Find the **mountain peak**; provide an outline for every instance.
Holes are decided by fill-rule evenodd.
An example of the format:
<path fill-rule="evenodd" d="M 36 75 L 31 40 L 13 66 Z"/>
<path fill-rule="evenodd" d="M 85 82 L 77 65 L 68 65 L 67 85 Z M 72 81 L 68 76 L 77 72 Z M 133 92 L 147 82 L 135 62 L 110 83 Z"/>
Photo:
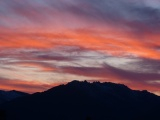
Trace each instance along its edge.
<path fill-rule="evenodd" d="M 67 83 L 67 85 L 74 85 L 87 84 L 92 84 L 86 80 L 82 81 L 77 80 L 73 80 L 73 81 Z"/>
<path fill-rule="evenodd" d="M 86 80 L 82 81 L 74 80 L 65 85 L 74 86 L 82 86 L 87 85 L 91 87 L 91 86 L 94 87 L 92 86 L 98 87 L 109 88 L 116 89 L 120 89 L 131 90 L 131 89 L 127 87 L 127 86 L 123 84 L 119 84 L 110 82 L 102 82 L 102 83 L 98 81 L 92 82 L 90 82 Z"/>
<path fill-rule="evenodd" d="M 117 84 L 108 82 L 104 82 L 106 83 L 82 81 L 75 80 L 65 85 L 61 85 L 50 89 L 44 92 L 27 96 L 20 99 L 17 99 L 10 103 L 3 106 L 4 110 L 9 111 L 8 116 L 8 120 L 28 120 L 28 119 L 32 120 L 36 119 L 41 120 L 47 119 L 48 120 L 85 120 L 88 116 L 94 120 L 115 120 L 119 119 L 126 120 L 131 120 L 140 119 L 142 120 L 150 118 L 155 120 L 155 118 L 159 118 L 158 113 L 160 109 L 160 97 L 156 96 L 145 91 L 137 91 L 129 89 L 128 87 L 122 84 Z"/>
<path fill-rule="evenodd" d="M 83 96 L 83 95 L 95 97 L 102 97 L 102 96 L 106 97 L 111 98 L 111 96 L 113 97 L 112 99 L 115 97 L 117 100 L 128 99 L 137 101 L 144 98 L 144 96 L 147 96 L 149 101 L 150 97 L 154 97 L 157 96 L 153 94 L 148 92 L 149 91 L 143 90 L 144 91 L 133 90 L 122 84 L 118 84 L 109 82 L 106 82 L 102 83 L 97 81 L 93 82 L 85 81 L 87 80 L 83 81 L 73 80 L 65 85 L 61 85 L 56 87 L 54 87 L 44 92 L 44 93 L 49 94 L 47 93 L 52 94 L 59 91 L 59 93 L 64 94 L 68 94 L 66 95 L 72 94 L 76 95 L 78 94 Z M 109 95 L 110 97 L 108 97 Z"/>

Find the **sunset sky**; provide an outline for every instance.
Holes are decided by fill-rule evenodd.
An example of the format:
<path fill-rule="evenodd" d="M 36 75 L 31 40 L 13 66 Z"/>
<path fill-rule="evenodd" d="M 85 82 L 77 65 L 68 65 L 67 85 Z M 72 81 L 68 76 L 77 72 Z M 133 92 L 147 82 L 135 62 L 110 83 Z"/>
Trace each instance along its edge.
<path fill-rule="evenodd" d="M 0 89 L 7 90 L 11 90 L 13 89 L 31 93 L 36 92 L 43 91 L 54 86 L 72 81 L 73 80 L 82 80 L 108 82 L 122 83 L 133 89 L 141 90 L 145 89 L 160 95 L 160 0 L 0 0 Z"/>

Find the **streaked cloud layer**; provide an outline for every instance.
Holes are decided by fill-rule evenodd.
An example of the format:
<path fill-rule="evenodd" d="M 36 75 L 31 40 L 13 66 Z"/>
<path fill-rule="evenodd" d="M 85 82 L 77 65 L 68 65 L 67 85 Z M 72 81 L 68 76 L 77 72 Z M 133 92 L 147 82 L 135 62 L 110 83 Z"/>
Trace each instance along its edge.
<path fill-rule="evenodd" d="M 0 81 L 4 87 L 1 89 L 17 89 L 29 92 L 41 91 L 50 87 L 61 83 L 65 83 L 74 79 L 84 80 L 84 79 L 93 81 L 95 80 L 116 82 L 125 84 L 135 89 L 145 89 L 160 94 L 160 42 L 159 38 L 160 24 L 160 4 L 159 0 L 120 0 L 116 1 L 110 0 L 48 0 L 1 0 L 0 3 Z M 27 91 L 26 88 L 33 88 Z"/>

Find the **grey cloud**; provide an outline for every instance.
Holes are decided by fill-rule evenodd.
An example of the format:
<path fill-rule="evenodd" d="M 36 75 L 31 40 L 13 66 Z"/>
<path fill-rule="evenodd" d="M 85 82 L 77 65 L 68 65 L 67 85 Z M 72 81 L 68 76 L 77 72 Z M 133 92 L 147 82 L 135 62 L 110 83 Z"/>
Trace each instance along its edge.
<path fill-rule="evenodd" d="M 4 17 L 5 16 L 14 20 L 21 23 L 20 21 L 32 23 L 36 24 L 40 23 L 41 24 L 47 24 L 48 22 L 54 24 L 55 20 L 58 19 L 59 13 L 64 13 L 68 14 L 68 13 L 77 18 L 82 18 L 88 22 L 92 21 L 96 21 L 98 25 L 102 22 L 108 24 L 112 23 L 112 24 L 117 26 L 118 25 L 125 28 L 127 27 L 133 31 L 137 32 L 141 31 L 142 33 L 145 32 L 158 32 L 160 24 L 159 25 L 160 19 L 160 8 L 155 7 L 151 6 L 147 6 L 143 0 L 137 1 L 117 0 L 119 1 L 107 0 L 100 0 L 102 1 L 96 0 L 67 0 L 63 1 L 59 0 L 34 0 L 36 1 L 29 0 L 25 1 L 13 0 L 9 0 L 5 1 L 1 1 L 0 17 Z M 13 25 L 12 23 L 8 23 L 9 25 Z M 69 21 L 70 18 L 65 19 Z M 2 21 L 4 21 L 3 18 Z"/>
<path fill-rule="evenodd" d="M 141 82 L 154 81 L 160 79 L 160 74 L 156 73 L 149 73 L 133 71 L 129 71 L 114 67 L 110 65 L 106 64 L 105 64 L 101 67 L 74 67 L 70 66 L 66 67 L 61 67 L 62 70 L 66 73 L 74 74 L 77 75 L 93 77 L 102 78 L 117 78 L 122 80 L 123 82 L 123 80 L 134 81 Z"/>

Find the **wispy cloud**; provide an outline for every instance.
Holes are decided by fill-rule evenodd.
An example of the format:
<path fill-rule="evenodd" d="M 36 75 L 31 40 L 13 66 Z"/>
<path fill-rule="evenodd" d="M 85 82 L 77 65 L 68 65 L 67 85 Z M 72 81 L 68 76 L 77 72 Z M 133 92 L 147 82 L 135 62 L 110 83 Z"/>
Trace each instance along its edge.
<path fill-rule="evenodd" d="M 1 82 L 0 87 L 0 88 L 4 90 L 17 90 L 30 93 L 39 92 L 43 91 L 50 88 L 54 86 L 60 85 L 60 83 L 49 84 L 45 84 L 34 81 L 28 81 L 20 80 L 8 79 L 4 78 L 0 78 L 0 84 Z"/>

